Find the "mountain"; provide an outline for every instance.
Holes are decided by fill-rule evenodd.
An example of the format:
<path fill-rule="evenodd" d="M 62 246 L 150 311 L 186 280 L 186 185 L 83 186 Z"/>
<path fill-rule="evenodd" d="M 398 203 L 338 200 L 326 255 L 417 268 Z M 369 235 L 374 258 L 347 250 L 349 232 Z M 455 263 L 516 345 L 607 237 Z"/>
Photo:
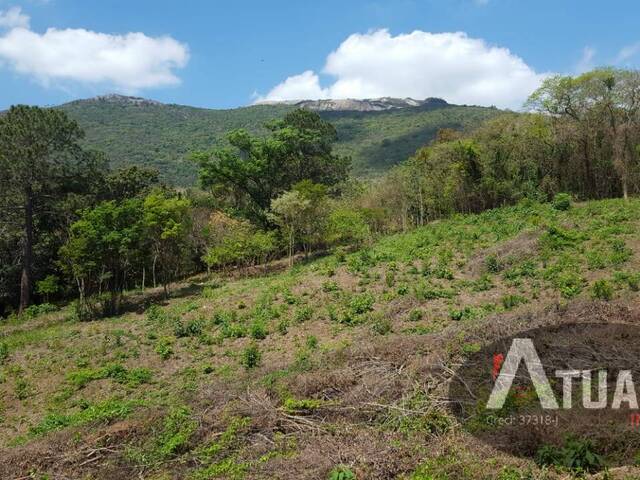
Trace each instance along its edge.
<path fill-rule="evenodd" d="M 67 103 L 58 107 L 79 123 L 86 133 L 85 145 L 106 152 L 114 166 L 137 164 L 158 168 L 164 180 L 182 186 L 192 185 L 196 180 L 196 168 L 189 160 L 190 153 L 224 144 L 225 133 L 242 127 L 255 134 L 265 134 L 264 122 L 281 117 L 287 112 L 300 106 L 318 111 L 321 116 L 335 125 L 338 133 L 336 152 L 353 157 L 353 173 L 359 176 L 374 175 L 406 159 L 421 146 L 430 142 L 440 128 L 468 129 L 501 112 L 495 108 L 451 105 L 443 100 L 430 98 L 423 100 L 384 98 L 368 100 L 309 100 L 260 104 L 232 109 L 218 110 L 163 103 L 142 98 L 111 94 Z"/>

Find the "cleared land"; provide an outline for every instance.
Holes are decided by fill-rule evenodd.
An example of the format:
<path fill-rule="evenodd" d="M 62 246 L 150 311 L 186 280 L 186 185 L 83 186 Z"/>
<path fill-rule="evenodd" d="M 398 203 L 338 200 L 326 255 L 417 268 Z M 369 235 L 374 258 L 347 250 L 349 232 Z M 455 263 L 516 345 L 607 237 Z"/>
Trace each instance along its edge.
<path fill-rule="evenodd" d="M 540 468 L 532 458 L 508 456 L 475 439 L 447 411 L 447 382 L 465 357 L 499 335 L 546 324 L 582 319 L 639 322 L 640 201 L 609 200 L 579 204 L 564 212 L 535 202 L 437 222 L 409 233 L 387 237 L 357 252 L 336 254 L 300 264 L 289 270 L 247 278 L 197 278 L 174 289 L 174 298 L 164 303 L 157 292 L 132 293 L 129 314 L 85 323 L 74 321 L 72 307 L 15 318 L 0 326 L 0 443 L 0 478 L 227 478 L 326 478 L 350 471 L 359 479 L 382 479 L 567 478 L 571 474 L 553 466 Z M 594 438 L 595 449 L 606 458 L 624 456 L 628 465 L 640 449 L 640 431 L 617 447 L 603 438 Z M 609 478 L 638 478 L 640 468 L 611 468 Z"/>

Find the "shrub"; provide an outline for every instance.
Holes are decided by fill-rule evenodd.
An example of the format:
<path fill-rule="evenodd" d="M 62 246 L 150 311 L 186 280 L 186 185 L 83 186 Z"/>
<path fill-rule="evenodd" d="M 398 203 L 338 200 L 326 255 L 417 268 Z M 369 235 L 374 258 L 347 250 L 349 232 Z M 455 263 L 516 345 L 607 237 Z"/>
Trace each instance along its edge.
<path fill-rule="evenodd" d="M 488 272 L 493 273 L 497 273 L 501 271 L 504 267 L 502 262 L 496 254 L 492 254 L 487 256 L 484 263 L 486 268 Z"/>
<path fill-rule="evenodd" d="M 312 399 L 303 399 L 299 400 L 292 398 L 287 398 L 284 403 L 284 409 L 289 413 L 298 414 L 302 413 L 309 412 L 316 410 L 321 407 L 323 403 L 322 400 Z"/>
<path fill-rule="evenodd" d="M 54 305 L 47 303 L 36 305 L 32 305 L 28 307 L 23 311 L 22 315 L 27 318 L 33 318 L 49 313 L 57 311 L 58 307 Z"/>
<path fill-rule="evenodd" d="M 556 286 L 564 298 L 570 299 L 578 295 L 582 290 L 584 282 L 583 278 L 577 274 L 573 273 L 567 273 L 560 275 L 556 278 L 555 283 Z"/>
<path fill-rule="evenodd" d="M 478 315 L 478 310 L 468 306 L 461 309 L 452 309 L 449 311 L 449 315 L 452 320 L 457 321 L 468 320 L 476 318 Z"/>
<path fill-rule="evenodd" d="M 503 297 L 501 301 L 503 306 L 506 310 L 510 310 L 522 304 L 527 302 L 527 299 L 521 296 L 515 295 L 510 294 Z"/>
<path fill-rule="evenodd" d="M 375 301 L 374 296 L 366 292 L 365 294 L 354 296 L 349 303 L 349 310 L 354 314 L 361 314 L 366 313 L 372 310 Z"/>
<path fill-rule="evenodd" d="M 420 320 L 422 319 L 424 314 L 422 310 L 420 309 L 413 309 L 409 314 L 409 318 L 408 316 L 409 321 L 415 322 Z"/>
<path fill-rule="evenodd" d="M 167 337 L 162 337 L 157 341 L 155 348 L 155 352 L 158 353 L 163 360 L 167 360 L 173 353 L 173 349 L 172 347 L 173 343 L 171 338 Z"/>
<path fill-rule="evenodd" d="M 385 282 L 386 286 L 390 288 L 394 286 L 395 282 L 395 273 L 392 271 L 387 271 L 385 275 Z"/>
<path fill-rule="evenodd" d="M 167 458 L 186 450 L 189 441 L 197 429 L 198 423 L 191 417 L 191 413 L 187 407 L 177 407 L 170 411 L 163 423 L 163 430 L 156 441 L 155 451 L 160 458 Z"/>
<path fill-rule="evenodd" d="M 312 350 L 316 349 L 318 345 L 318 338 L 313 335 L 308 335 L 306 338 L 305 343 L 307 347 L 308 348 Z"/>
<path fill-rule="evenodd" d="M 391 323 L 389 319 L 381 316 L 375 316 L 371 324 L 371 328 L 373 332 L 379 335 L 385 335 L 391 332 L 392 328 Z"/>
<path fill-rule="evenodd" d="M 145 311 L 146 318 L 149 322 L 154 323 L 163 323 L 167 317 L 163 309 L 157 304 L 153 304 Z"/>
<path fill-rule="evenodd" d="M 606 280 L 602 279 L 595 282 L 592 287 L 592 297 L 595 299 L 610 301 L 613 297 L 614 291 L 613 286 Z"/>
<path fill-rule="evenodd" d="M 202 333 L 203 329 L 203 325 L 201 319 L 193 319 L 186 322 L 176 319 L 174 323 L 174 333 L 177 338 L 188 337 L 197 337 Z"/>
<path fill-rule="evenodd" d="M 261 358 L 261 353 L 258 346 L 254 342 L 247 347 L 243 350 L 241 360 L 241 364 L 248 370 L 256 367 L 260 364 Z"/>
<path fill-rule="evenodd" d="M 250 335 L 253 339 L 260 340 L 266 338 L 268 333 L 265 323 L 261 320 L 256 320 L 251 324 L 250 329 Z"/>
<path fill-rule="evenodd" d="M 571 208 L 572 200 L 571 195 L 567 193 L 557 193 L 554 197 L 552 203 L 553 208 L 560 211 L 566 211 Z"/>
<path fill-rule="evenodd" d="M 329 480 L 356 480 L 355 474 L 348 468 L 344 466 L 338 466 L 331 471 L 329 475 Z"/>
<path fill-rule="evenodd" d="M 335 281 L 325 281 L 322 286 L 323 291 L 327 293 L 332 292 L 336 292 L 340 290 L 340 288 L 338 285 Z"/>
<path fill-rule="evenodd" d="M 568 437 L 562 447 L 558 447 L 550 445 L 543 445 L 536 454 L 536 462 L 540 465 L 552 465 L 558 467 L 563 467 L 578 473 L 597 471 L 604 467 L 604 463 L 603 459 L 595 450 L 592 441 L 587 439 L 583 440 L 573 437 Z"/>
<path fill-rule="evenodd" d="M 313 310 L 310 306 L 306 305 L 307 306 L 303 306 L 296 310 L 294 317 L 295 322 L 300 323 L 302 323 L 311 319 L 313 315 Z"/>

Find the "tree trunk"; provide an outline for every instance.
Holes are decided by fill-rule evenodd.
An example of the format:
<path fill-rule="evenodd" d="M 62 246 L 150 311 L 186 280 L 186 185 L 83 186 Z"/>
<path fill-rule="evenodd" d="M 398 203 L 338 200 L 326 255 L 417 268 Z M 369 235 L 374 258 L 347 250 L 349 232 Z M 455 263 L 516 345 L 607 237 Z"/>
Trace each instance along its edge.
<path fill-rule="evenodd" d="M 25 192 L 25 222 L 24 239 L 23 262 L 20 290 L 20 302 L 19 311 L 21 312 L 31 304 L 31 295 L 33 279 L 32 278 L 33 252 L 33 200 L 30 185 Z"/>
<path fill-rule="evenodd" d="M 293 241 L 294 239 L 293 234 L 293 230 L 291 230 L 289 234 L 289 266 L 291 267 L 293 264 Z"/>
<path fill-rule="evenodd" d="M 152 268 L 152 278 L 154 290 L 157 286 L 156 277 L 156 269 L 157 255 L 154 255 L 153 259 Z"/>

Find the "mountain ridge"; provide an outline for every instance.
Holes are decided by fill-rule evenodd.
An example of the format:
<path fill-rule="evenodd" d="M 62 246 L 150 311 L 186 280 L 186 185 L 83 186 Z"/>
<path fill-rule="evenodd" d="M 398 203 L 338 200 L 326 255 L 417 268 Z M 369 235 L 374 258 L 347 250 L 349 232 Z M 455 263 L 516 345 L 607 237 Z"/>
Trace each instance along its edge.
<path fill-rule="evenodd" d="M 353 173 L 359 177 L 375 175 L 408 158 L 419 148 L 434 139 L 440 128 L 463 130 L 475 127 L 483 121 L 501 112 L 493 107 L 461 106 L 450 104 L 441 99 L 410 100 L 385 97 L 381 99 L 358 100 L 357 108 L 351 103 L 333 100 L 307 100 L 297 104 L 283 103 L 258 104 L 230 109 L 213 109 L 165 103 L 140 97 L 112 94 L 89 98 L 76 100 L 57 106 L 78 122 L 85 132 L 85 146 L 105 152 L 113 166 L 136 165 L 152 167 L 159 171 L 163 180 L 179 186 L 191 186 L 197 181 L 197 166 L 189 160 L 191 152 L 209 149 L 226 144 L 225 136 L 229 131 L 242 128 L 256 135 L 268 134 L 265 123 L 281 117 L 293 109 L 302 107 L 314 110 L 336 127 L 338 138 L 335 147 L 336 153 L 350 156 L 353 161 Z"/>

